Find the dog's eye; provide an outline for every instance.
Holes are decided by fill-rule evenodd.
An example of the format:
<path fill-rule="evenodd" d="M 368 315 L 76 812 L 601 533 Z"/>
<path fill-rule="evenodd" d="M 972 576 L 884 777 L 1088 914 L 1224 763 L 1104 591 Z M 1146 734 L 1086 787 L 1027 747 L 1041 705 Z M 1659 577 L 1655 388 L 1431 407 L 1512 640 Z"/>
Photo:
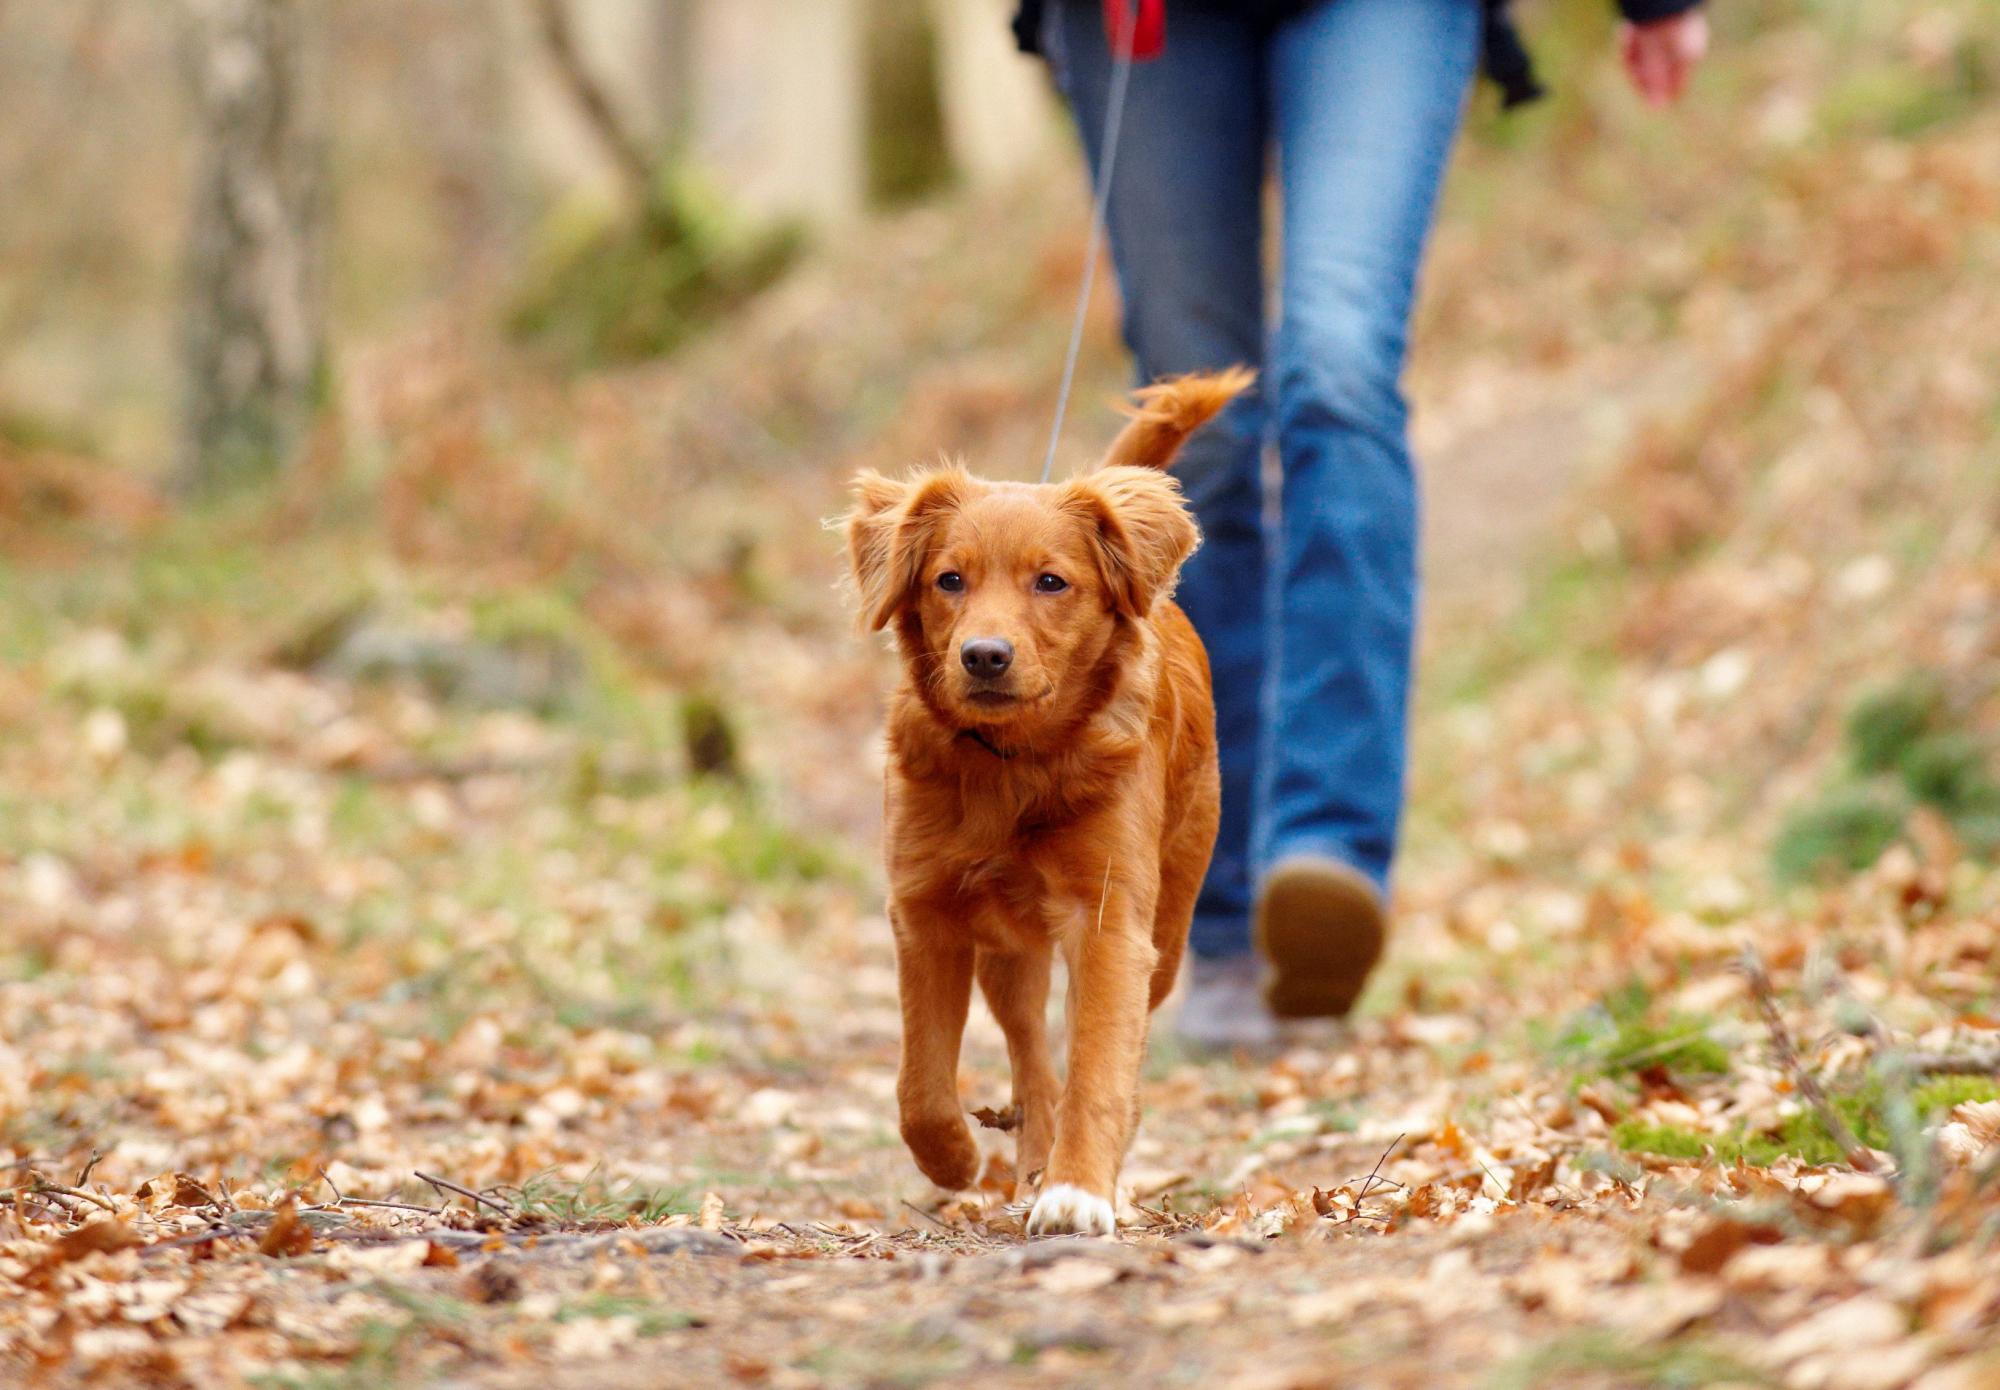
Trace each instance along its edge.
<path fill-rule="evenodd" d="M 1063 591 L 1070 587 L 1067 581 L 1054 573 L 1043 573 L 1036 579 L 1034 588 L 1037 592 L 1049 594 L 1058 593 Z"/>
<path fill-rule="evenodd" d="M 939 575 L 936 581 L 937 587 L 942 591 L 952 593 L 961 592 L 964 588 L 964 577 L 957 571 L 946 571 Z"/>

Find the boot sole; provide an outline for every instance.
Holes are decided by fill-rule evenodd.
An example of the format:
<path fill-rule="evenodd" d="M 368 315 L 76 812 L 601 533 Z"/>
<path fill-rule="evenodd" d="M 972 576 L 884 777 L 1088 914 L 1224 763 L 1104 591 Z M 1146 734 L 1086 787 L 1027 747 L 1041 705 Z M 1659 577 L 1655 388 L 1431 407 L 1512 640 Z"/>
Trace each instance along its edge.
<path fill-rule="evenodd" d="M 1275 1015 L 1281 1018 L 1339 1017 L 1351 1011 L 1383 949 L 1386 935 L 1385 909 L 1373 885 L 1357 871 L 1330 859 L 1303 857 L 1282 861 L 1269 872 L 1259 898 L 1255 923 L 1256 945 L 1272 971 L 1265 985 L 1265 997 Z"/>

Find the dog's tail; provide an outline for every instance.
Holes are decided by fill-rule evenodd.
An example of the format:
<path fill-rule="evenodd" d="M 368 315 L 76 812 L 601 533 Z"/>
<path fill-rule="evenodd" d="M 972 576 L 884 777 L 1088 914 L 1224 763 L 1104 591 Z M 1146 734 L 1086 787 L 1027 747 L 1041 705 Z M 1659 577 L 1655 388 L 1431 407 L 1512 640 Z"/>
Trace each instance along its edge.
<path fill-rule="evenodd" d="M 1216 373 L 1187 375 L 1166 379 L 1138 390 L 1127 413 L 1133 417 L 1112 443 L 1102 466 L 1128 465 L 1167 469 L 1187 439 L 1254 383 L 1256 371 L 1239 365 Z"/>

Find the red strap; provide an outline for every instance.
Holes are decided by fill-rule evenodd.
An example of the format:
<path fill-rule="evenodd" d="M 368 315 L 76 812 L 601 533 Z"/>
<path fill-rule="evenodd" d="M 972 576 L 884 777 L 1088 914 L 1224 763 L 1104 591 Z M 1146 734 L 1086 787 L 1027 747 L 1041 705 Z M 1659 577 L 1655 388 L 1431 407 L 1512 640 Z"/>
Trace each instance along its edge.
<path fill-rule="evenodd" d="M 1132 12 L 1135 0 L 1103 0 L 1103 15 L 1107 41 L 1115 54 L 1128 53 L 1136 62 L 1157 58 L 1163 50 L 1165 35 L 1165 0 L 1136 0 L 1137 13 Z M 1129 35 L 1129 46 L 1125 41 Z"/>

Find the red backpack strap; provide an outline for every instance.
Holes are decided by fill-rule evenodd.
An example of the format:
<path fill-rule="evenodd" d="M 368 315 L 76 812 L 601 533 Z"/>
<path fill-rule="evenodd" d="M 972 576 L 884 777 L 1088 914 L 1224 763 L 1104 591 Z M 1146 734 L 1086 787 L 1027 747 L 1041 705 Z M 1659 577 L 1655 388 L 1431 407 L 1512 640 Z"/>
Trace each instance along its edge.
<path fill-rule="evenodd" d="M 1165 0 L 1103 0 L 1103 16 L 1107 41 L 1115 54 L 1128 53 L 1137 62 L 1158 57 L 1163 50 L 1165 34 Z M 1129 35 L 1129 48 L 1125 41 Z"/>

